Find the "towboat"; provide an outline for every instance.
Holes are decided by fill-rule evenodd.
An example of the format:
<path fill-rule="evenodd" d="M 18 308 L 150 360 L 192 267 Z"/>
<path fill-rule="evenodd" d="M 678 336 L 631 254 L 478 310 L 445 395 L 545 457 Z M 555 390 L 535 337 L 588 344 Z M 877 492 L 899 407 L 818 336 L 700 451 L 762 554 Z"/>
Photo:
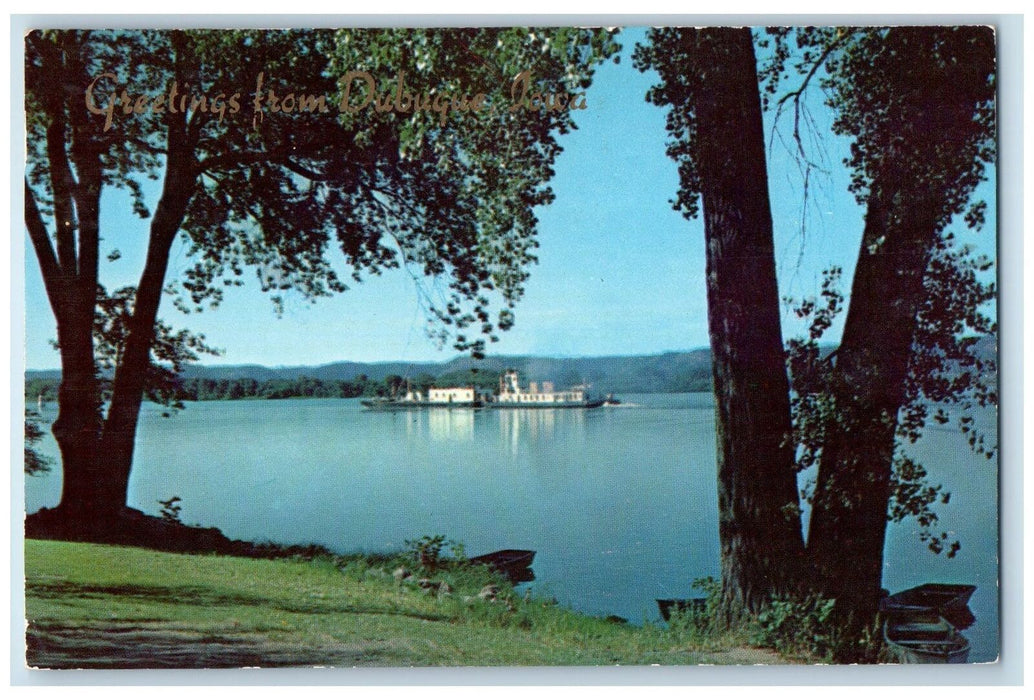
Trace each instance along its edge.
<path fill-rule="evenodd" d="M 518 371 L 508 369 L 500 378 L 498 393 L 493 395 L 471 386 L 459 387 L 431 388 L 426 391 L 408 391 L 400 397 L 364 399 L 360 402 L 364 408 L 375 411 L 397 411 L 433 408 L 465 409 L 478 408 L 498 409 L 555 408 L 597 408 L 604 405 L 604 399 L 589 397 L 585 385 L 557 391 L 551 381 L 531 382 L 525 387 L 520 386 Z"/>

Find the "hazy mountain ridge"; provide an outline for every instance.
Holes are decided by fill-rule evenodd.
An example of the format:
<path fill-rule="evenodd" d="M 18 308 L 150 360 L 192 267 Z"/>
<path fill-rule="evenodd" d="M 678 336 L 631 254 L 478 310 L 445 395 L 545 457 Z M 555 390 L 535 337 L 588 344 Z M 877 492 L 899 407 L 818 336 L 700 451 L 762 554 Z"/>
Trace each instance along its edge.
<path fill-rule="evenodd" d="M 587 383 L 595 392 L 629 393 L 659 393 L 711 390 L 711 354 L 708 348 L 692 350 L 651 355 L 580 357 L 544 357 L 521 355 L 489 356 L 482 360 L 475 360 L 468 356 L 459 356 L 443 362 L 415 362 L 393 361 L 370 363 L 344 361 L 315 366 L 292 366 L 270 367 L 254 364 L 218 366 L 191 365 L 182 372 L 183 378 L 224 379 L 253 379 L 260 381 L 306 377 L 326 381 L 352 380 L 362 375 L 379 382 L 391 374 L 413 379 L 422 374 L 437 376 L 473 369 L 497 372 L 509 368 L 518 369 L 523 381 L 553 381 L 558 388 Z M 974 353 L 983 360 L 997 355 L 997 337 L 989 336 L 977 340 Z M 26 379 L 60 380 L 60 370 L 26 371 Z"/>
<path fill-rule="evenodd" d="M 414 378 L 422 374 L 437 376 L 473 369 L 496 372 L 510 368 L 519 370 L 523 383 L 530 381 L 553 381 L 558 388 L 587 383 L 597 392 L 660 392 L 701 391 L 710 389 L 710 351 L 705 348 L 687 352 L 670 352 L 656 355 L 560 358 L 529 356 L 490 356 L 482 360 L 475 360 L 467 356 L 459 356 L 445 362 L 410 362 L 396 361 L 369 363 L 345 361 L 316 366 L 292 366 L 268 367 L 254 364 L 218 366 L 191 365 L 183 370 L 182 376 L 187 379 L 196 378 L 222 380 L 250 378 L 259 381 L 307 377 L 324 381 L 352 380 L 362 375 L 379 381 L 390 375 Z M 26 372 L 26 379 L 60 380 L 60 370 L 36 370 Z"/>
<path fill-rule="evenodd" d="M 510 368 L 519 370 L 523 381 L 552 381 L 559 387 L 590 383 L 596 391 L 619 392 L 661 392 L 706 390 L 710 388 L 710 352 L 704 349 L 688 352 L 674 352 L 651 356 L 629 356 L 558 358 L 527 356 L 490 356 L 480 361 L 463 355 L 444 362 L 389 362 L 365 363 L 344 361 L 319 366 L 265 367 L 254 365 L 228 366 L 192 366 L 183 371 L 183 376 L 216 379 L 252 378 L 257 380 L 310 378 L 327 381 L 351 380 L 362 375 L 375 380 L 381 380 L 390 375 L 414 378 L 422 374 L 437 376 L 474 369 L 496 372 Z"/>

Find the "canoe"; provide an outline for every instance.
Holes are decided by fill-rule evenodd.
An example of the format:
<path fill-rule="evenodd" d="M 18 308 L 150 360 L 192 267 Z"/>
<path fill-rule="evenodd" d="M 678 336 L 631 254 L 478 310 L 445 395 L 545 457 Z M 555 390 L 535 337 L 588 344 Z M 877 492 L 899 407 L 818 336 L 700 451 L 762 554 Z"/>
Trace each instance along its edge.
<path fill-rule="evenodd" d="M 970 649 L 970 642 L 943 618 L 935 614 L 916 613 L 912 614 L 896 614 L 888 617 L 884 624 L 884 638 L 889 652 L 896 662 L 906 664 L 941 663 L 965 663 Z"/>
<path fill-rule="evenodd" d="M 664 621 L 669 621 L 672 613 L 678 611 L 703 611 L 706 607 L 706 598 L 693 598 L 689 599 L 656 599 L 659 610 Z"/>
<path fill-rule="evenodd" d="M 504 575 L 515 583 L 531 580 L 534 578 L 526 578 L 530 572 L 530 568 L 536 552 L 531 550 L 505 549 L 470 558 L 469 562 L 477 564 L 484 564 Z"/>
<path fill-rule="evenodd" d="M 976 589 L 976 585 L 962 584 L 927 583 L 886 597 L 881 602 L 880 609 L 887 613 L 916 612 L 938 613 L 944 615 L 953 611 L 960 611 L 965 609 L 971 596 Z"/>

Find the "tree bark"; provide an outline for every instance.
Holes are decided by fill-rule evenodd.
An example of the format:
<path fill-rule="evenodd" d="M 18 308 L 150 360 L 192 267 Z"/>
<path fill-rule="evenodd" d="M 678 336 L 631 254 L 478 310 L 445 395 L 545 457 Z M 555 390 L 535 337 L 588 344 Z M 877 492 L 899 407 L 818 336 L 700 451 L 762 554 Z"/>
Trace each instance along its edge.
<path fill-rule="evenodd" d="M 77 58 L 44 41 L 37 44 L 52 69 L 55 88 L 46 93 L 46 153 L 49 166 L 56 248 L 52 243 L 27 180 L 25 194 L 25 221 L 41 267 L 48 298 L 56 318 L 63 377 L 58 392 L 59 414 L 51 429 L 62 455 L 63 477 L 61 506 L 71 520 L 86 524 L 108 510 L 103 469 L 95 456 L 101 428 L 92 328 L 97 289 L 96 262 L 99 224 L 100 158 L 89 137 L 75 132 L 65 100 L 78 92 L 83 70 Z M 69 156 L 69 142 L 74 143 L 72 160 Z"/>
<path fill-rule="evenodd" d="M 186 120 L 170 117 L 167 123 L 169 130 L 169 152 L 162 194 L 151 224 L 147 258 L 136 293 L 133 312 L 130 321 L 124 350 L 114 378 L 111 401 L 104 424 L 100 450 L 107 462 L 112 486 L 118 492 L 110 494 L 126 502 L 140 412 L 151 362 L 150 354 L 172 244 L 183 221 L 194 190 L 196 178 L 196 163 L 193 152 L 193 139 L 188 134 Z"/>
<path fill-rule="evenodd" d="M 834 398 L 838 419 L 822 452 L 808 539 L 809 554 L 817 568 L 819 586 L 826 596 L 837 598 L 837 608 L 857 624 L 869 623 L 876 612 L 880 595 L 888 503 L 899 411 L 905 397 L 907 374 L 919 307 L 923 297 L 923 279 L 937 232 L 937 209 L 928 197 L 886 189 L 877 181 L 869 198 L 863 238 L 850 298 L 850 306 L 834 372 Z"/>
<path fill-rule="evenodd" d="M 61 49 L 45 41 L 37 43 L 61 89 L 46 92 L 47 117 L 46 142 L 53 202 L 56 251 L 27 180 L 25 196 L 25 221 L 39 261 L 49 299 L 56 318 L 62 367 L 58 416 L 52 428 L 62 456 L 63 488 L 58 510 L 71 532 L 88 537 L 91 531 L 104 532 L 117 521 L 126 504 L 137 424 L 151 362 L 150 353 L 170 250 L 194 190 L 197 173 L 193 148 L 198 136 L 181 113 L 167 115 L 168 141 L 165 184 L 151 227 L 147 259 L 138 287 L 121 362 L 117 368 L 107 417 L 103 421 L 93 342 L 93 326 L 97 303 L 100 197 L 103 182 L 99 147 L 81 99 L 81 86 L 87 78 L 74 36 L 68 34 Z"/>
<path fill-rule="evenodd" d="M 705 75 L 695 96 L 697 143 L 707 254 L 708 312 L 716 406 L 719 525 L 724 604 L 731 615 L 743 609 L 755 611 L 770 601 L 772 594 L 795 591 L 804 554 L 792 452 L 789 391 L 781 333 L 763 131 L 752 38 L 749 29 L 699 29 L 695 60 L 703 71 L 721 71 L 720 81 Z"/>

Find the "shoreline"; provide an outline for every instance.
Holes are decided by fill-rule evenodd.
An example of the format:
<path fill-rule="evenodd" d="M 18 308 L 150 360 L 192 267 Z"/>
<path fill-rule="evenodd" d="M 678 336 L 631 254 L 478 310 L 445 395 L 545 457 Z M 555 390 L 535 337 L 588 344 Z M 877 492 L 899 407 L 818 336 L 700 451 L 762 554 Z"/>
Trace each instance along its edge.
<path fill-rule="evenodd" d="M 218 555 L 166 553 L 144 548 L 26 539 L 26 596 L 28 664 L 36 668 L 183 668 L 413 666 L 481 666 L 773 664 L 800 663 L 768 649 L 751 648 L 742 636 L 702 638 L 651 625 L 637 627 L 573 612 L 551 601 L 522 597 L 482 567 L 440 568 L 431 578 L 399 577 L 398 556 L 348 555 L 260 559 Z"/>

